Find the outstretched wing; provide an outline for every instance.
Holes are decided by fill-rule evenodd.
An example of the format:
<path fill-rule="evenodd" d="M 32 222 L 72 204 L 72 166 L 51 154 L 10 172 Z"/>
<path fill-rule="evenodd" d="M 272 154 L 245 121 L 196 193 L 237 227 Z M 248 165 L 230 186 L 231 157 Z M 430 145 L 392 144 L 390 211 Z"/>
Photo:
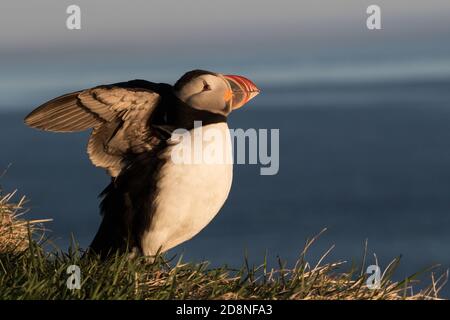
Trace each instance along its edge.
<path fill-rule="evenodd" d="M 149 120 L 152 116 L 160 100 L 160 95 L 150 89 L 152 84 L 144 81 L 132 81 L 111 85 L 106 85 L 67 94 L 54 99 L 37 108 L 25 118 L 25 123 L 31 127 L 43 130 L 57 132 L 75 132 L 94 128 L 88 144 L 88 153 L 93 165 L 107 169 L 111 176 L 115 177 L 119 174 L 124 164 L 124 159 L 131 154 L 138 154 L 152 149 L 159 140 L 149 125 Z M 135 86 L 140 84 L 145 86 Z"/>

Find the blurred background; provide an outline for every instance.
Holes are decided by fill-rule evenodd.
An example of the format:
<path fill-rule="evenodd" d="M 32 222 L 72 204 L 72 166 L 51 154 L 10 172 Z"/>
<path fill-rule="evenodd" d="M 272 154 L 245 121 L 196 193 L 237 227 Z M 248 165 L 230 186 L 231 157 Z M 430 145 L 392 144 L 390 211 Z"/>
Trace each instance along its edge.
<path fill-rule="evenodd" d="M 39 132 L 26 128 L 21 121 L 25 115 L 40 104 L 61 94 L 97 85 L 140 78 L 151 81 L 173 83 L 186 71 L 197 68 L 248 76 L 263 90 L 247 107 L 231 115 L 231 128 L 280 128 L 280 172 L 274 176 L 259 176 L 259 166 L 245 165 L 236 166 L 233 188 L 225 207 L 207 228 L 192 240 L 170 252 L 195 261 L 206 259 L 217 265 L 224 263 L 240 267 L 246 250 L 251 263 L 261 263 L 266 252 L 272 264 L 278 255 L 292 265 L 303 247 L 305 240 L 327 227 L 327 231 L 310 251 L 308 257 L 313 263 L 333 244 L 337 245 L 327 260 L 361 261 L 364 241 L 368 238 L 369 254 L 376 253 L 382 269 L 396 256 L 402 255 L 402 263 L 396 275 L 398 279 L 439 262 L 444 270 L 450 266 L 450 4 L 447 0 L 414 1 L 410 0 L 375 1 L 381 8 L 382 30 L 370 31 L 366 28 L 366 8 L 374 2 L 362 0 L 267 1 L 263 0 L 191 1 L 47 1 L 31 2 L 17 0 L 2 2 L 0 6 L 0 172 L 8 168 L 0 182 L 5 191 L 17 190 L 29 199 L 29 218 L 53 218 L 50 236 L 65 249 L 72 233 L 84 248 L 89 244 L 100 223 L 97 196 L 109 181 L 107 175 L 90 164 L 85 151 L 88 133 L 64 135 Z M 68 30 L 66 9 L 71 3 L 81 6 L 81 30 Z M 450 297 L 450 291 L 447 287 L 443 294 Z"/>

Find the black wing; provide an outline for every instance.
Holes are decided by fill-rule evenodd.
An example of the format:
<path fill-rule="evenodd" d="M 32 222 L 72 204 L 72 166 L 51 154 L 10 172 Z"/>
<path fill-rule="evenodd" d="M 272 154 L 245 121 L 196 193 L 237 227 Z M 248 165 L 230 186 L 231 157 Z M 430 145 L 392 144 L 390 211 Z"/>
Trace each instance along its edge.
<path fill-rule="evenodd" d="M 118 176 L 124 165 L 125 157 L 131 154 L 138 154 L 152 149 L 160 140 L 149 125 L 149 120 L 152 116 L 160 100 L 160 95 L 151 89 L 152 83 L 140 80 L 130 81 L 130 82 L 101 86 L 64 95 L 47 102 L 36 109 L 25 118 L 25 123 L 31 127 L 43 130 L 57 132 L 75 132 L 94 128 L 88 144 L 88 154 L 93 164 L 106 169 L 112 177 Z"/>

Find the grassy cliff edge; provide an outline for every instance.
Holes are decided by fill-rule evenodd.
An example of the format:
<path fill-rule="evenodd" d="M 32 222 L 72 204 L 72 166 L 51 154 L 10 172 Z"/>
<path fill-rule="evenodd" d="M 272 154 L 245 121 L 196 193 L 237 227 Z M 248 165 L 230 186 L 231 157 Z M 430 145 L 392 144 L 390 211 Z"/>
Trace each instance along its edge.
<path fill-rule="evenodd" d="M 364 266 L 347 271 L 341 271 L 346 262 L 322 263 L 332 248 L 331 247 L 316 264 L 310 264 L 305 259 L 305 254 L 317 237 L 308 240 L 299 259 L 293 268 L 287 268 L 280 259 L 278 268 L 268 269 L 266 261 L 258 266 L 250 266 L 246 260 L 240 269 L 233 269 L 226 266 L 211 269 L 208 262 L 198 263 L 186 263 L 181 259 L 168 261 L 163 255 L 150 263 L 144 258 L 130 259 L 125 255 L 116 255 L 104 263 L 95 257 L 83 258 L 83 251 L 74 246 L 67 252 L 55 251 L 49 252 L 43 249 L 43 237 L 39 225 L 47 220 L 27 221 L 23 219 L 23 211 L 24 198 L 13 204 L 13 194 L 0 195 L 0 299 L 352 299 L 386 299 L 390 300 L 405 299 L 413 300 L 426 299 L 440 299 L 439 292 L 447 280 L 448 272 L 437 277 L 431 272 L 431 284 L 426 288 L 414 293 L 413 287 L 416 274 L 400 282 L 390 280 L 400 260 L 395 258 L 383 274 L 379 288 L 370 290 L 366 284 L 367 276 L 363 271 Z M 80 268 L 80 289 L 69 289 L 67 285 L 70 276 L 67 271 L 72 264 Z"/>

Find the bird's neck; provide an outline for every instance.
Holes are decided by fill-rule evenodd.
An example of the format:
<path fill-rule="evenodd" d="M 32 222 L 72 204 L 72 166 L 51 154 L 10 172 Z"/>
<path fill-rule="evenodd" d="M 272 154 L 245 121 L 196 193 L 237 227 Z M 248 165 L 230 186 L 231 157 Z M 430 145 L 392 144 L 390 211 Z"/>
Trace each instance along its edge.
<path fill-rule="evenodd" d="M 165 91 L 162 95 L 162 110 L 164 121 L 167 124 L 176 128 L 182 128 L 190 130 L 194 127 L 194 123 L 200 121 L 202 126 L 217 123 L 227 123 L 227 117 L 221 114 L 218 114 L 203 110 L 194 109 L 179 99 L 173 92 L 173 88 L 169 85 L 166 85 L 161 88 Z"/>
<path fill-rule="evenodd" d="M 218 123 L 227 123 L 227 118 L 226 116 L 202 110 L 197 110 L 192 108 L 188 106 L 183 103 L 180 104 L 176 104 L 171 106 L 168 111 L 167 118 L 169 123 L 173 123 L 174 126 L 178 128 L 184 128 L 188 130 L 193 128 L 195 122 L 201 122 L 201 125 L 204 126 L 211 124 Z"/>

